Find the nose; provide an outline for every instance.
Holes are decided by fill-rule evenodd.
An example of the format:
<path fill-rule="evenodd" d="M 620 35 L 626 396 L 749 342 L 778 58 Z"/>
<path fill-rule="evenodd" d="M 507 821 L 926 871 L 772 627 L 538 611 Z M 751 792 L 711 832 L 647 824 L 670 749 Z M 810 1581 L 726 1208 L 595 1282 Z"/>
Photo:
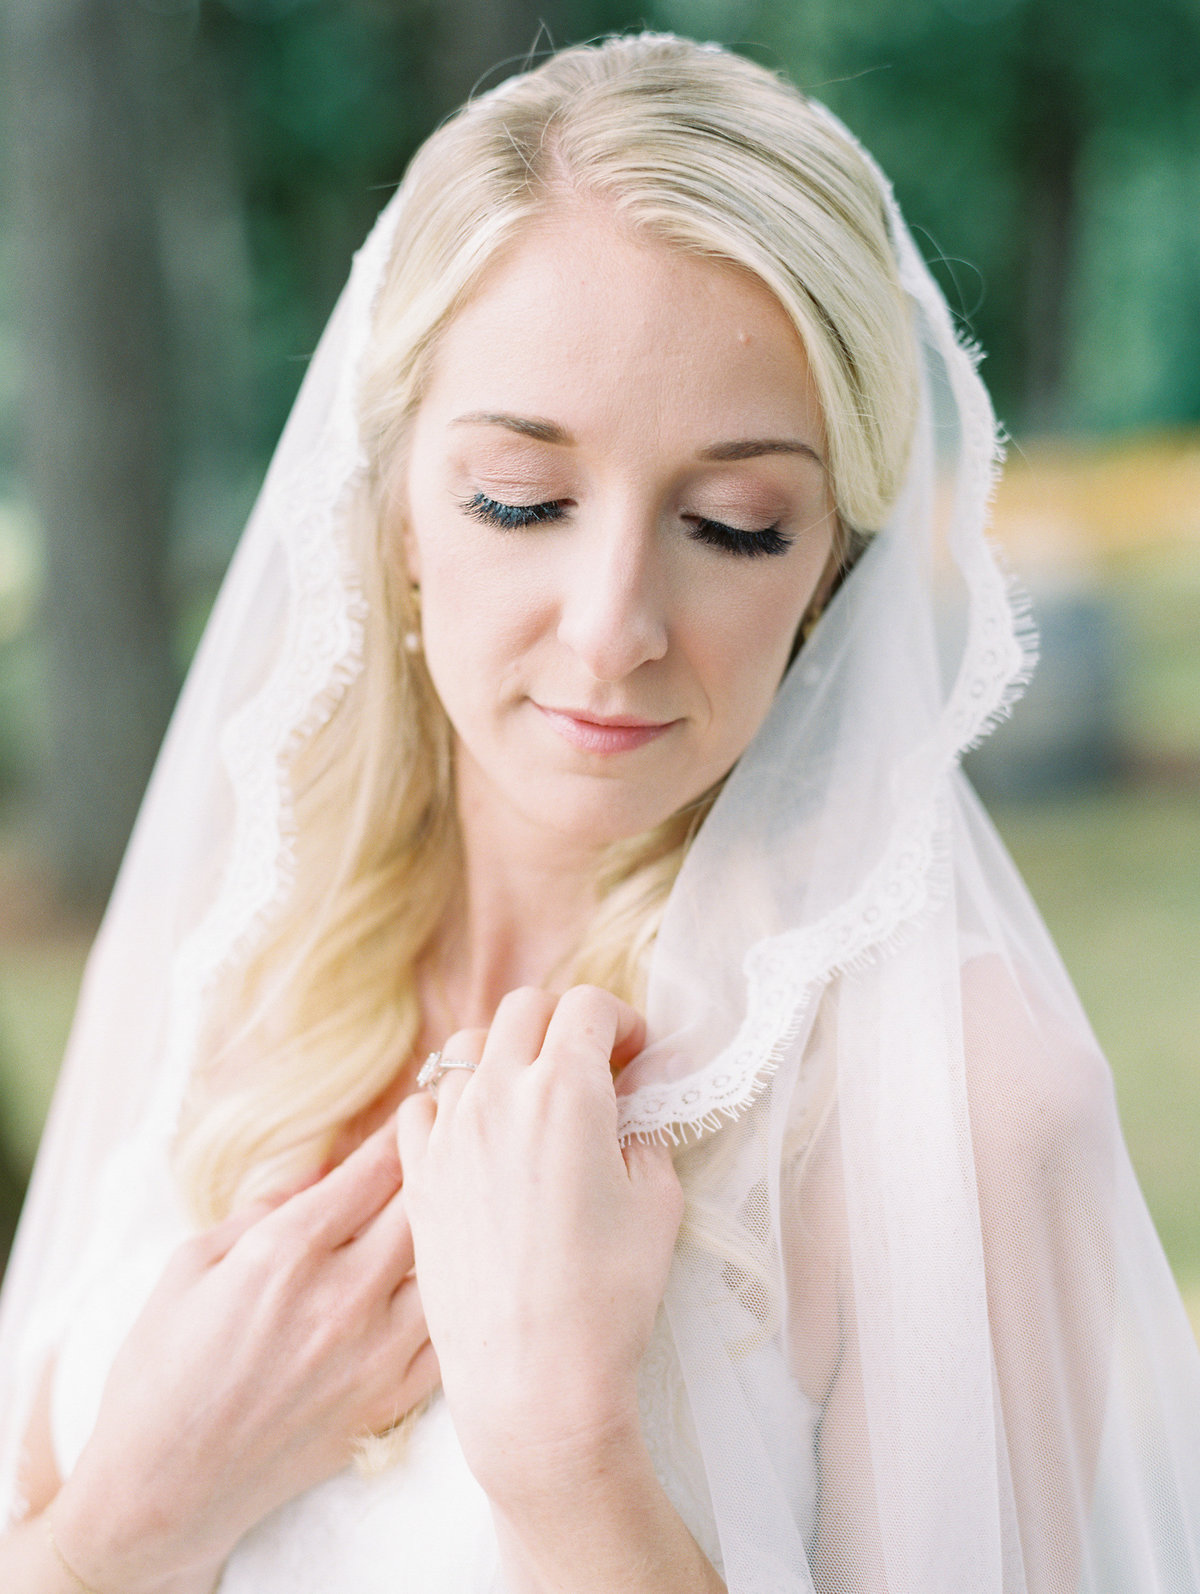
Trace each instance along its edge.
<path fill-rule="evenodd" d="M 563 572 L 558 637 L 586 666 L 595 679 L 608 682 L 620 681 L 644 663 L 664 657 L 669 641 L 666 573 L 658 554 L 656 520 L 651 516 L 626 509 L 613 515 L 608 524 L 596 524 L 573 539 L 567 569 Z"/>

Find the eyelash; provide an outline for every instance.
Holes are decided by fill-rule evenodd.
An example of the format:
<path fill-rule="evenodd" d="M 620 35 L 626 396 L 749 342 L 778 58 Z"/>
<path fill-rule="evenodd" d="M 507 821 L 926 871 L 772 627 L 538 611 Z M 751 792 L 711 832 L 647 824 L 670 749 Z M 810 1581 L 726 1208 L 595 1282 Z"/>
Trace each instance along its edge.
<path fill-rule="evenodd" d="M 792 539 L 784 534 L 774 525 L 758 530 L 741 530 L 701 516 L 688 516 L 689 536 L 701 543 L 741 557 L 779 556 L 792 546 Z M 564 501 L 550 501 L 529 505 L 514 506 L 498 502 L 481 493 L 477 493 L 461 504 L 462 510 L 480 521 L 508 530 L 559 521 L 566 515 L 567 507 Z"/>

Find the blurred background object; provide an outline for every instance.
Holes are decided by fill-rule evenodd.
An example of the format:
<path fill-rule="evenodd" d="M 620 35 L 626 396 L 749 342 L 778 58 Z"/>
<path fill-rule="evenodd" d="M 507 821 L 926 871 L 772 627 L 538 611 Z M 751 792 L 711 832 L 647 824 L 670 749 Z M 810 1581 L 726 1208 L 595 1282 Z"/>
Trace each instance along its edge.
<path fill-rule="evenodd" d="M 643 23 L 722 41 L 788 73 L 839 112 L 881 161 L 968 337 L 988 351 L 985 373 L 1012 440 L 995 526 L 1042 629 L 1043 664 L 1025 703 L 970 765 L 1047 917 L 1114 1065 L 1131 1149 L 1180 1282 L 1200 1312 L 1200 204 L 1200 10 L 1193 0 L 665 0 L 84 0 L 9 0 L 4 26 L 4 159 L 0 237 L 0 1237 L 11 1222 L 52 1086 L 89 937 L 111 883 L 172 699 L 304 367 L 358 242 L 422 136 L 464 98 L 552 46 Z"/>

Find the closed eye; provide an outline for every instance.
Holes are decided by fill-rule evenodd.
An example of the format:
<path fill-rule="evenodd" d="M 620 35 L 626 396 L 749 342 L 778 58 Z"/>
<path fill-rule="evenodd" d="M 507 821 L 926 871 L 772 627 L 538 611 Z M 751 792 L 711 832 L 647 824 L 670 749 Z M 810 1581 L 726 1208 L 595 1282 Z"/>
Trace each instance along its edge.
<path fill-rule="evenodd" d="M 690 535 L 696 540 L 727 552 L 746 557 L 757 557 L 783 555 L 792 545 L 792 539 L 780 531 L 777 524 L 765 528 L 744 530 L 705 517 L 685 516 Z"/>
<path fill-rule="evenodd" d="M 477 493 L 460 505 L 464 511 L 480 521 L 506 529 L 515 529 L 560 520 L 566 513 L 567 501 L 561 500 L 548 501 L 529 505 L 511 505 L 494 500 L 481 493 Z"/>

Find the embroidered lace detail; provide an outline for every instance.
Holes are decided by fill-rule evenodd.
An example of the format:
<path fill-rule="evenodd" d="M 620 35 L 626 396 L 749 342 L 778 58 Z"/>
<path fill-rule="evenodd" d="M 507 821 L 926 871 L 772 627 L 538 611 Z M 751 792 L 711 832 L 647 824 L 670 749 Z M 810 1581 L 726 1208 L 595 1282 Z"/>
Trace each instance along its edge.
<path fill-rule="evenodd" d="M 621 1138 L 678 1138 L 679 1126 L 713 1130 L 723 1119 L 739 1115 L 770 1079 L 778 1060 L 805 1018 L 809 1006 L 832 974 L 855 967 L 892 942 L 943 896 L 946 880 L 942 806 L 934 800 L 914 812 L 909 830 L 893 834 L 887 853 L 856 895 L 824 919 L 757 943 L 743 961 L 748 990 L 747 1013 L 734 1039 L 703 1068 L 668 1085 L 640 1088 L 618 1099 Z"/>
<path fill-rule="evenodd" d="M 282 645 L 266 682 L 227 723 L 220 746 L 236 802 L 232 847 L 214 903 L 181 948 L 173 970 L 171 1022 L 154 1116 L 175 1114 L 194 1060 L 205 999 L 222 968 L 249 952 L 289 893 L 294 877 L 294 814 L 289 769 L 296 751 L 328 718 L 361 669 L 365 599 L 347 536 L 347 506 L 360 484 L 367 461 L 357 431 L 355 395 L 358 372 L 369 334 L 374 303 L 398 216 L 398 201 L 384 209 L 356 258 L 344 303 L 346 349 L 318 443 L 306 460 L 293 460 L 286 435 L 258 510 L 267 520 L 255 528 L 266 544 L 282 550 L 287 566 L 287 608 Z"/>

